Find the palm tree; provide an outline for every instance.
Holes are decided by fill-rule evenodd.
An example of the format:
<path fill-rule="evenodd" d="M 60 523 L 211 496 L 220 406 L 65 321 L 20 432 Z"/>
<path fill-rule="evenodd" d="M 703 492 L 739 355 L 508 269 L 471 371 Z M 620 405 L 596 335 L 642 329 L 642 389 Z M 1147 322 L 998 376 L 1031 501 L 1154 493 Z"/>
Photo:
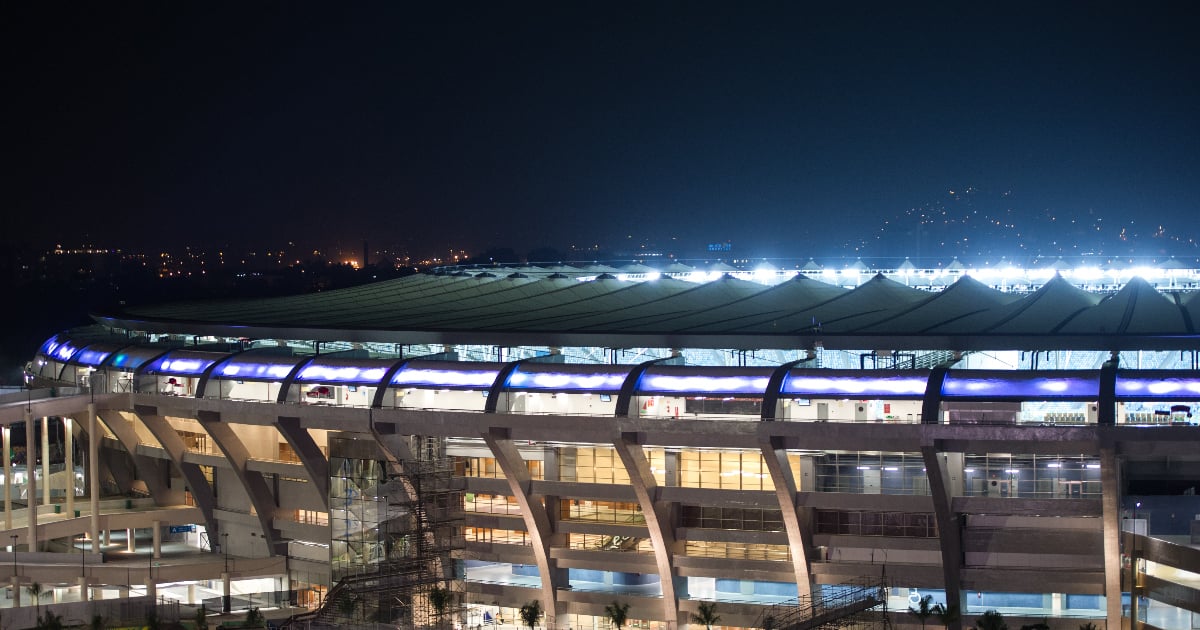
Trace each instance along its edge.
<path fill-rule="evenodd" d="M 690 618 L 693 623 L 701 624 L 705 626 L 707 630 L 711 630 L 712 626 L 720 621 L 721 617 L 716 614 L 716 602 L 705 602 L 701 601 L 698 606 L 698 612 L 691 615 Z"/>
<path fill-rule="evenodd" d="M 196 611 L 194 621 L 194 623 L 196 630 L 208 630 L 207 613 L 205 606 L 201 605 Z"/>
<path fill-rule="evenodd" d="M 47 613 L 42 617 L 38 617 L 37 622 L 35 626 L 35 630 L 63 630 L 62 615 L 55 615 L 51 610 L 47 610 Z"/>
<path fill-rule="evenodd" d="M 440 624 L 452 600 L 452 594 L 449 589 L 438 586 L 434 586 L 428 593 L 428 601 L 433 608 L 439 624 Z"/>
<path fill-rule="evenodd" d="M 934 615 L 938 617 L 939 622 L 946 628 L 960 619 L 960 609 L 957 603 L 952 603 L 945 605 L 939 603 L 934 608 Z"/>
<path fill-rule="evenodd" d="M 103 616 L 97 614 L 92 616 L 89 626 L 89 630 L 104 630 L 106 624 Z M 198 626 L 198 630 L 207 630 L 207 626 L 202 627 Z"/>
<path fill-rule="evenodd" d="M 538 621 L 542 614 L 542 607 L 540 601 L 536 600 L 532 600 L 520 608 L 519 613 L 521 620 L 530 630 L 534 630 Z"/>
<path fill-rule="evenodd" d="M 42 585 L 38 582 L 34 581 L 26 588 L 35 604 L 35 608 L 36 618 L 40 619 L 41 615 L 40 610 L 40 596 L 43 591 Z"/>
<path fill-rule="evenodd" d="M 265 627 L 265 620 L 263 615 L 257 607 L 251 607 L 247 613 L 242 627 L 257 628 Z"/>
<path fill-rule="evenodd" d="M 623 603 L 616 600 L 605 607 L 605 615 L 617 630 L 621 630 L 627 620 L 627 613 L 630 607 L 629 603 Z"/>
<path fill-rule="evenodd" d="M 1008 630 L 1007 624 L 1004 620 L 1002 614 L 995 610 L 988 610 L 977 620 L 975 625 L 977 630 Z"/>
<path fill-rule="evenodd" d="M 1079 626 L 1079 630 L 1098 630 L 1094 623 L 1090 622 L 1085 622 Z"/>
<path fill-rule="evenodd" d="M 927 620 L 936 614 L 937 605 L 932 603 L 933 599 L 931 595 L 924 595 L 919 600 L 916 607 L 910 606 L 907 613 L 918 619 L 921 624 L 922 630 L 925 629 Z"/>

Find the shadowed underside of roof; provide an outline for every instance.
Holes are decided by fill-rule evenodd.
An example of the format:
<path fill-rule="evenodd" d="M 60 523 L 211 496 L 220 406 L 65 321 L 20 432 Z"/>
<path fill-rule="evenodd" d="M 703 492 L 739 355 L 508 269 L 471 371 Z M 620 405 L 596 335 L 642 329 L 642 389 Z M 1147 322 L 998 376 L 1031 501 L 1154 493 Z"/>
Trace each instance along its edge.
<path fill-rule="evenodd" d="M 755 348 L 790 348 L 823 345 L 830 348 L 1019 349 L 1050 347 L 1109 349 L 1194 349 L 1200 316 L 1200 301 L 1194 293 L 1161 292 L 1137 277 L 1115 294 L 1088 293 L 1057 275 L 1034 293 L 1021 295 L 996 291 L 965 275 L 940 293 L 918 290 L 879 275 L 851 290 L 799 275 L 773 285 L 725 276 L 702 283 L 667 277 L 632 282 L 604 274 L 588 281 L 561 275 L 536 277 L 514 274 L 419 275 L 342 290 L 278 298 L 180 303 L 133 308 L 122 314 L 95 317 L 103 323 L 152 332 L 315 339 L 394 341 L 400 343 L 501 343 L 505 344 Z"/>

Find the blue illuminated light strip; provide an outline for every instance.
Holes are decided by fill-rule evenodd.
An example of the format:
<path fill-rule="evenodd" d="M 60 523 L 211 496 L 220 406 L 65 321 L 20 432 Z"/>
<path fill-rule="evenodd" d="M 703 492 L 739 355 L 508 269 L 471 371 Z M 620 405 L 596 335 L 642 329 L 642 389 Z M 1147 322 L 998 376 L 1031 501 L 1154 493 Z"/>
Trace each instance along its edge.
<path fill-rule="evenodd" d="M 402 385 L 440 387 L 473 388 L 482 388 L 491 387 L 500 371 L 495 369 L 481 370 L 453 370 L 406 368 L 398 372 L 392 380 L 392 385 Z"/>
<path fill-rule="evenodd" d="M 614 392 L 619 391 L 628 373 L 624 372 L 603 372 L 590 374 L 572 373 L 537 372 L 530 373 L 517 371 L 510 376 L 507 385 L 510 389 L 519 390 L 534 389 L 564 391 L 600 391 Z"/>
<path fill-rule="evenodd" d="M 648 393 L 741 394 L 764 394 L 770 380 L 770 376 L 723 376 L 719 377 L 699 376 L 674 376 L 649 374 L 643 377 L 639 385 L 639 392 Z"/>
<path fill-rule="evenodd" d="M 920 398 L 924 396 L 927 385 L 927 377 L 872 377 L 850 376 L 790 376 L 786 379 L 782 394 L 809 397 L 831 396 L 882 397 L 905 396 Z"/>
<path fill-rule="evenodd" d="M 60 344 L 52 351 L 51 356 L 53 359 L 64 362 L 69 361 L 80 349 L 73 346 L 69 341 Z"/>
<path fill-rule="evenodd" d="M 228 362 L 217 368 L 217 376 L 226 378 L 282 380 L 286 378 L 293 368 L 295 364 L 262 363 L 240 362 Z"/>
<path fill-rule="evenodd" d="M 155 373 L 177 375 L 200 375 L 214 363 L 216 359 L 204 359 L 191 357 L 177 358 L 168 355 L 151 364 L 145 371 Z"/>
<path fill-rule="evenodd" d="M 73 362 L 80 365 L 91 366 L 97 366 L 102 364 L 112 353 L 111 351 L 97 350 L 89 350 L 85 349 L 77 354 L 74 358 Z"/>
<path fill-rule="evenodd" d="M 111 363 L 112 367 L 121 368 L 136 369 L 142 365 L 150 357 L 136 355 L 123 352 L 118 352 L 114 357 Z"/>
<path fill-rule="evenodd" d="M 387 366 L 374 366 L 370 367 L 341 365 L 330 365 L 310 364 L 302 369 L 296 378 L 296 382 L 309 383 L 340 383 L 374 385 L 378 385 L 383 378 L 387 371 Z"/>
<path fill-rule="evenodd" d="M 1096 399 L 1099 395 L 1099 376 L 1069 376 L 1053 377 L 1049 376 L 1023 377 L 1015 373 L 1010 377 L 988 376 L 957 376 L 951 373 L 946 377 L 942 390 L 943 397 L 1041 400 L 1062 399 Z"/>
<path fill-rule="evenodd" d="M 1140 377 L 1131 377 L 1118 375 L 1116 382 L 1116 398 L 1121 399 L 1160 399 L 1200 398 L 1200 379 L 1173 378 L 1165 377 L 1154 378 Z"/>
<path fill-rule="evenodd" d="M 51 358 L 53 357 L 53 352 L 61 345 L 60 336 L 56 335 L 48 339 L 39 349 L 39 353 Z"/>

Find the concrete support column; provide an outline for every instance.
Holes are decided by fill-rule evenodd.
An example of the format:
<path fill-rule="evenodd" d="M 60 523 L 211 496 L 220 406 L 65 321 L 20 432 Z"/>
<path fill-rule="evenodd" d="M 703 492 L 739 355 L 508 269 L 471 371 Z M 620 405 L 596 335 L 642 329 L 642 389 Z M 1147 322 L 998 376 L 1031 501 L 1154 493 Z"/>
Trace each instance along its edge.
<path fill-rule="evenodd" d="M 13 529 L 12 510 L 13 510 L 12 501 L 13 484 L 12 465 L 12 459 L 11 426 L 4 426 L 2 430 L 3 440 L 3 472 L 5 481 L 4 488 L 5 527 L 9 530 Z"/>
<path fill-rule="evenodd" d="M 157 598 L 157 594 L 156 583 L 153 577 L 148 577 L 145 584 L 146 588 L 146 593 L 148 597 L 153 599 Z"/>
<path fill-rule="evenodd" d="M 70 418 L 63 418 L 64 443 L 65 451 L 64 456 L 66 479 L 65 498 L 67 518 L 73 518 L 75 506 L 74 448 L 74 443 L 73 428 L 74 420 Z"/>
<path fill-rule="evenodd" d="M 1051 610 L 1052 616 L 1057 617 L 1061 616 L 1063 608 L 1064 595 L 1061 593 L 1051 593 Z"/>
<path fill-rule="evenodd" d="M 11 580 L 11 586 L 14 608 L 21 606 L 21 584 L 19 576 L 13 576 Z"/>
<path fill-rule="evenodd" d="M 132 528 L 126 529 L 127 535 L 127 550 L 130 554 L 136 552 L 136 539 L 135 534 L 136 530 Z"/>
<path fill-rule="evenodd" d="M 223 584 L 222 612 L 225 614 L 229 614 L 231 610 L 231 583 L 230 574 L 224 571 L 221 575 L 221 579 Z"/>
<path fill-rule="evenodd" d="M 636 433 L 621 433 L 613 440 L 614 450 L 625 469 L 646 522 L 648 532 L 654 547 L 655 558 L 662 590 L 662 603 L 664 615 L 668 628 L 674 628 L 678 621 L 679 592 L 673 563 L 675 554 L 679 552 L 675 534 L 672 506 L 660 500 L 657 482 L 641 444 L 642 436 Z M 679 584 L 686 584 L 686 580 L 679 580 Z"/>
<path fill-rule="evenodd" d="M 27 409 L 25 413 L 26 440 L 27 494 L 28 499 L 27 520 L 27 549 L 33 551 L 37 549 L 37 508 L 36 455 L 35 430 L 30 410 Z"/>
<path fill-rule="evenodd" d="M 51 505 L 50 460 L 49 437 L 49 416 L 42 417 L 41 438 L 42 477 L 43 487 L 42 491 L 43 499 L 43 505 Z"/>
<path fill-rule="evenodd" d="M 161 541 L 162 543 L 161 530 L 162 528 L 161 521 L 152 521 L 152 556 L 155 560 L 161 558 Z"/>
<path fill-rule="evenodd" d="M 103 542 L 104 546 L 111 545 L 111 530 L 105 529 L 103 533 Z"/>
<path fill-rule="evenodd" d="M 89 596 L 88 582 L 86 577 L 81 576 L 78 580 L 78 584 L 80 589 L 80 601 L 84 602 L 89 601 L 90 597 Z"/>
<path fill-rule="evenodd" d="M 1118 460 L 1114 449 L 1110 447 L 1100 449 L 1102 496 L 1102 521 L 1106 607 L 1106 627 L 1115 629 L 1122 628 L 1122 608 L 1120 506 L 1120 472 Z M 1136 610 L 1136 597 L 1131 597 L 1132 610 Z M 1131 593 L 1136 590 L 1132 581 L 1127 585 Z"/>
<path fill-rule="evenodd" d="M 194 605 L 196 602 L 195 594 L 196 594 L 195 584 L 188 584 L 187 589 L 187 604 Z"/>
<path fill-rule="evenodd" d="M 807 514 L 798 509 L 796 499 L 798 486 L 793 474 L 783 438 L 760 434 L 759 442 L 764 464 L 771 478 L 787 536 L 799 597 L 803 599 L 812 596 L 812 578 L 810 569 L 809 552 L 812 545 L 811 524 Z M 770 428 L 771 423 L 763 423 L 763 428 Z"/>
<path fill-rule="evenodd" d="M 92 542 L 92 553 L 100 553 L 99 524 L 100 511 L 99 504 L 99 459 L 98 452 L 99 438 L 96 408 L 94 403 L 88 403 L 88 465 L 90 526 L 89 531 Z"/>

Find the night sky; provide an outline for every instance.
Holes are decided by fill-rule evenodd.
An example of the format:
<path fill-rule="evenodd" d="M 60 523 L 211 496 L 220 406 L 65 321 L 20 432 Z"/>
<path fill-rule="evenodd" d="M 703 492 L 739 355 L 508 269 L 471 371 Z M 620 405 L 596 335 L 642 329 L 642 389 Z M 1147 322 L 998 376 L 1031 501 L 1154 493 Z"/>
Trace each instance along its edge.
<path fill-rule="evenodd" d="M 924 8 L 868 2 L 841 9 L 837 3 L 388 3 L 12 2 L 0 8 L 5 48 L 5 110 L 4 242 L 90 242 L 127 247 L 277 243 L 293 240 L 392 243 L 463 248 L 609 245 L 626 240 L 689 244 L 731 240 L 745 254 L 805 256 L 851 247 L 895 247 L 924 209 L 953 206 L 967 190 L 1015 224 L 1009 237 L 1055 239 L 1054 217 L 1088 217 L 1148 234 L 1160 225 L 1183 246 L 1200 234 L 1200 5 L 1182 2 L 1106 8 L 1097 3 L 956 3 Z"/>

